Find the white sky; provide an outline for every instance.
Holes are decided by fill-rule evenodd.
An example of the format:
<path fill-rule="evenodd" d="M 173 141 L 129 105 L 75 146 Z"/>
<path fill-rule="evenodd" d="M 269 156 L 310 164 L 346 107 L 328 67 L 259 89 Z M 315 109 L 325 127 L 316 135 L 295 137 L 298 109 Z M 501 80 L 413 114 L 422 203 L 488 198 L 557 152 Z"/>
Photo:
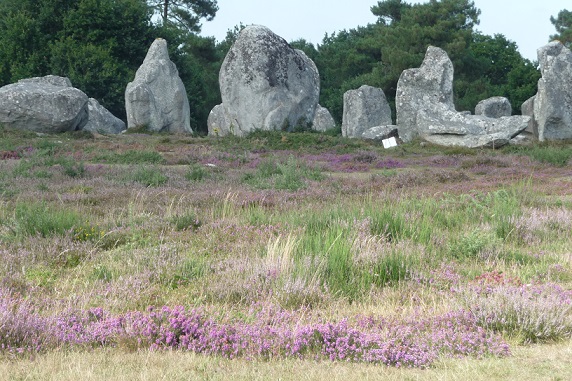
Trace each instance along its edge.
<path fill-rule="evenodd" d="M 219 41 L 225 38 L 227 31 L 242 22 L 244 25 L 259 24 L 266 26 L 289 42 L 301 38 L 316 44 L 320 44 L 325 34 L 366 25 L 375 22 L 377 18 L 370 12 L 370 7 L 377 4 L 377 0 L 218 0 L 219 10 L 214 20 L 210 22 L 204 22 L 201 35 L 213 36 Z M 491 36 L 497 33 L 503 34 L 510 40 L 516 42 L 522 55 L 531 60 L 536 60 L 536 49 L 546 44 L 550 36 L 556 32 L 550 21 L 550 16 L 556 17 L 559 11 L 563 9 L 572 10 L 572 2 L 568 0 L 473 0 L 476 7 L 481 10 L 480 23 L 476 28 L 484 33 Z M 423 1 L 410 0 L 409 3 L 418 3 Z"/>

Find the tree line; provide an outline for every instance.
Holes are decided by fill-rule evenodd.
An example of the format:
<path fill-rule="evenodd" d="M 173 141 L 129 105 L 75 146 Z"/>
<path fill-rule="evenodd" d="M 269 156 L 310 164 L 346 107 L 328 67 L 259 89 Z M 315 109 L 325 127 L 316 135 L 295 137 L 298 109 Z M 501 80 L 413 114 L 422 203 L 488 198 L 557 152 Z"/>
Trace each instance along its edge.
<path fill-rule="evenodd" d="M 118 117 L 125 119 L 124 90 L 145 57 L 148 48 L 154 39 L 160 37 L 168 40 L 171 59 L 175 62 L 188 94 L 191 110 L 191 122 L 194 129 L 206 133 L 206 121 L 211 108 L 220 102 L 218 72 L 226 54 L 243 26 L 234 26 L 223 41 L 200 35 L 201 23 L 215 18 L 218 7 L 217 0 L 0 0 L 0 87 L 23 78 L 53 74 L 69 77 L 74 86 L 96 99 Z M 365 84 L 382 88 L 393 108 L 398 78 L 403 70 L 421 65 L 428 44 L 441 47 L 449 54 L 455 69 L 455 102 L 459 110 L 473 110 L 478 101 L 493 96 L 505 96 L 511 101 L 514 112 L 519 113 L 522 102 L 536 93 L 536 83 L 540 76 L 536 63 L 522 57 L 514 43 L 501 34 L 485 35 L 475 30 L 481 12 L 470 0 L 432 0 L 418 5 L 399 0 L 377 1 L 370 9 L 378 20 L 374 23 L 326 35 L 320 44 L 314 45 L 302 39 L 290 42 L 292 46 L 305 52 L 317 65 L 321 79 L 320 103 L 329 109 L 337 122 L 341 123 L 344 92 Z M 557 32 L 549 39 L 559 39 L 569 47 L 572 41 L 572 12 L 563 10 L 551 20 Z"/>

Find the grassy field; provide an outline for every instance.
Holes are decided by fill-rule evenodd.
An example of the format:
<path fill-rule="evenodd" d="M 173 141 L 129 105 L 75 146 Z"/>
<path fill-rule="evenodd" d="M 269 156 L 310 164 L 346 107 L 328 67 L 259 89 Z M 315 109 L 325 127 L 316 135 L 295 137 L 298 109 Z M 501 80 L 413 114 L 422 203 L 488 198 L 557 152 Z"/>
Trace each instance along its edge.
<path fill-rule="evenodd" d="M 507 147 L 500 150 L 471 150 L 422 146 L 416 142 L 385 151 L 379 144 L 314 133 L 255 133 L 245 138 L 209 138 L 185 136 L 132 134 L 105 136 L 81 133 L 45 136 L 0 129 L 0 359 L 0 379 L 136 379 L 379 379 L 541 379 L 572 379 L 572 166 L 572 146 L 566 143 Z"/>

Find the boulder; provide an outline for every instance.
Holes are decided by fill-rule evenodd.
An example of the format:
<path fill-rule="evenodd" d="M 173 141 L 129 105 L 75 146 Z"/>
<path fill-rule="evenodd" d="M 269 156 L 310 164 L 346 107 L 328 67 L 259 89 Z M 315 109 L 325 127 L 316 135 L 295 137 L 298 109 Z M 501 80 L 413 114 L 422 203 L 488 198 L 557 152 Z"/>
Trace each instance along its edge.
<path fill-rule="evenodd" d="M 125 123 L 120 119 L 116 117 L 99 103 L 95 98 L 89 98 L 88 105 L 88 120 L 86 124 L 81 130 L 105 134 L 117 134 L 123 132 L 126 128 Z"/>
<path fill-rule="evenodd" d="M 189 103 L 184 85 L 179 76 L 176 66 L 169 58 L 166 40 L 158 38 L 154 41 L 148 51 L 143 63 L 138 69 L 133 82 L 128 83 L 125 93 L 125 103 L 127 116 L 128 128 L 143 128 L 153 132 L 191 133 Z"/>
<path fill-rule="evenodd" d="M 452 110 L 445 110 L 438 111 L 420 110 L 417 115 L 417 122 L 419 134 L 423 140 L 435 144 L 445 146 L 457 146 L 469 148 L 475 148 L 484 147 L 497 148 L 509 143 L 512 139 L 523 131 L 528 125 L 530 118 L 526 116 L 516 116 L 496 118 L 491 118 L 475 115 L 465 115 Z"/>
<path fill-rule="evenodd" d="M 535 96 L 533 96 L 526 100 L 521 106 L 521 111 L 522 115 L 528 116 L 531 118 L 529 122 L 528 126 L 525 132 L 537 138 L 538 136 L 538 124 L 534 116 L 534 108 Z"/>
<path fill-rule="evenodd" d="M 312 124 L 312 128 L 317 131 L 322 132 L 332 129 L 336 127 L 335 121 L 331 115 L 328 109 L 321 106 L 317 105 L 315 112 L 314 117 Z"/>
<path fill-rule="evenodd" d="M 475 115 L 480 115 L 491 118 L 499 118 L 505 116 L 512 116 L 512 107 L 509 100 L 504 97 L 500 97 L 496 96 L 498 97 L 493 97 L 480 101 L 477 105 L 475 109 Z"/>
<path fill-rule="evenodd" d="M 314 119 L 320 91 L 318 70 L 315 65 L 302 51 L 293 49 L 286 41 L 264 26 L 252 25 L 243 29 L 224 59 L 219 75 L 219 81 L 224 110 L 227 114 L 227 120 L 233 127 L 231 132 L 237 135 L 244 135 L 253 130 L 291 130 L 298 125 L 309 125 Z"/>
<path fill-rule="evenodd" d="M 534 118 L 537 125 L 538 138 L 540 141 L 570 139 L 572 138 L 572 52 L 559 41 L 554 41 L 538 49 L 537 53 L 542 77 L 538 80 L 538 90 L 534 102 Z"/>
<path fill-rule="evenodd" d="M 392 137 L 398 137 L 398 133 L 397 126 L 393 125 L 384 125 L 382 126 L 375 126 L 370 128 L 363 132 L 360 138 L 380 141 Z"/>
<path fill-rule="evenodd" d="M 441 104 L 444 108 L 454 110 L 453 95 L 453 81 L 454 71 L 452 63 L 444 50 L 436 47 L 429 46 L 422 64 L 420 68 L 414 68 L 403 71 L 399 79 L 396 94 L 396 113 L 399 136 L 405 142 L 409 142 L 418 136 L 416 117 L 419 110 Z"/>
<path fill-rule="evenodd" d="M 11 128 L 26 130 L 43 133 L 52 133 L 79 130 L 87 123 L 88 115 L 88 96 L 80 90 L 73 88 L 68 78 L 51 76 L 23 79 L 13 84 L 0 88 L 0 123 Z"/>
<path fill-rule="evenodd" d="M 350 90 L 344 93 L 343 102 L 342 136 L 353 138 L 359 138 L 369 128 L 382 125 L 392 125 L 391 110 L 382 89 L 364 85 L 356 90 Z"/>
<path fill-rule="evenodd" d="M 210 112 L 207 120 L 208 132 L 208 136 L 218 136 L 220 137 L 230 135 L 233 128 L 233 125 L 222 103 L 214 107 Z"/>
<path fill-rule="evenodd" d="M 396 100 L 397 119 L 399 137 L 406 142 L 418 137 L 432 143 L 447 146 L 460 146 L 472 148 L 481 147 L 498 147 L 507 143 L 527 127 L 531 117 L 525 116 L 503 116 L 499 118 L 493 118 L 456 111 L 453 102 L 453 65 L 446 53 L 442 49 L 430 46 L 421 67 L 407 70 L 402 73 L 398 82 Z"/>

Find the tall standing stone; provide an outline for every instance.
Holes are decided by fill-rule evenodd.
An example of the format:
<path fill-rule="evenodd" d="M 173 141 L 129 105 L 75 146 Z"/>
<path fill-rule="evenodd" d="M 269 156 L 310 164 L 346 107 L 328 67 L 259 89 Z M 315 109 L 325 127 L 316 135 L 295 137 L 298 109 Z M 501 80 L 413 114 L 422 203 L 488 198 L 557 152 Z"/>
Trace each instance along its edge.
<path fill-rule="evenodd" d="M 216 124 L 226 123 L 228 126 L 220 126 L 221 130 L 240 136 L 257 129 L 270 130 L 291 129 L 297 125 L 308 125 L 312 123 L 318 103 L 320 90 L 318 70 L 313 62 L 302 51 L 293 49 L 286 41 L 264 26 L 252 25 L 243 29 L 226 56 L 219 74 L 219 79 L 222 101 L 222 110 L 216 110 Z"/>
<path fill-rule="evenodd" d="M 142 65 L 137 70 L 134 81 L 127 85 L 125 96 L 128 128 L 143 128 L 153 132 L 191 133 L 190 118 L 190 108 L 184 85 L 179 76 L 176 66 L 169 58 L 167 43 L 164 39 L 156 39 L 150 47 Z"/>
<path fill-rule="evenodd" d="M 342 134 L 344 137 L 357 138 L 361 137 L 364 132 L 369 129 L 376 126 L 392 125 L 391 110 L 382 89 L 366 85 L 362 85 L 358 90 L 350 90 L 344 93 L 343 102 Z"/>
<path fill-rule="evenodd" d="M 454 110 L 453 89 L 454 68 L 452 63 L 445 51 L 437 47 L 429 46 L 422 64 L 420 68 L 414 68 L 403 71 L 399 79 L 396 95 L 396 109 L 398 130 L 400 138 L 405 142 L 411 141 L 418 136 L 417 125 L 417 112 L 425 108 L 437 105 L 448 110 Z"/>
<path fill-rule="evenodd" d="M 534 118 L 537 124 L 539 141 L 568 139 L 572 139 L 572 52 L 559 41 L 554 41 L 538 49 L 537 53 L 542 76 L 538 82 L 538 90 L 534 102 Z"/>

